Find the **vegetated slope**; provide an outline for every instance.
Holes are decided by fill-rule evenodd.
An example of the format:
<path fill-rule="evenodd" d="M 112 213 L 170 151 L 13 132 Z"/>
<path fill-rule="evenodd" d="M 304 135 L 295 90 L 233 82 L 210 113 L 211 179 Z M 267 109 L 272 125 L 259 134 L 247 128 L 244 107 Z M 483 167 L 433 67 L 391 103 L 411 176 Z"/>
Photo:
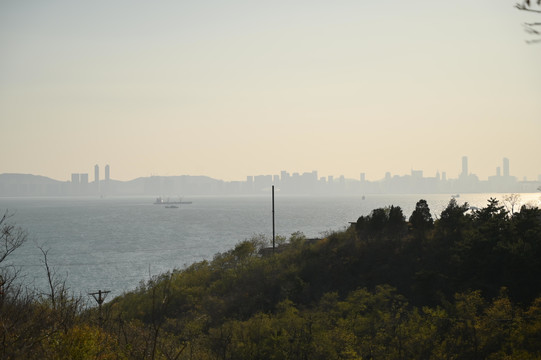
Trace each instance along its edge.
<path fill-rule="evenodd" d="M 510 214 L 492 198 L 485 208 L 472 211 L 467 204 L 460 205 L 453 199 L 437 220 L 433 221 L 427 202 L 421 200 L 407 222 L 399 207 L 376 209 L 368 216 L 362 217 L 346 231 L 333 233 L 317 241 L 308 241 L 300 234 L 295 234 L 273 254 L 261 251 L 264 244 L 260 238 L 243 241 L 230 251 L 216 255 L 212 261 L 203 261 L 155 278 L 135 291 L 118 298 L 108 305 L 108 312 L 132 327 L 111 324 L 111 331 L 124 331 L 126 344 L 133 335 L 135 323 L 143 331 L 174 340 L 161 347 L 175 349 L 180 356 L 187 348 L 205 358 L 437 358 L 443 355 L 462 358 L 498 357 L 522 353 L 541 357 L 540 291 L 541 286 L 541 209 L 522 207 L 519 213 Z"/>
<path fill-rule="evenodd" d="M 64 283 L 47 264 L 47 251 L 42 251 L 50 287 L 49 293 L 34 292 L 16 282 L 17 271 L 0 263 L 0 358 L 6 359 L 328 359 L 541 359 L 541 209 L 522 207 L 519 212 L 509 213 L 493 198 L 485 208 L 473 210 L 452 200 L 437 220 L 433 220 L 427 202 L 421 199 L 407 221 L 400 207 L 374 209 L 370 215 L 361 217 L 345 231 L 331 233 L 321 239 L 307 240 L 301 233 L 294 234 L 274 251 L 265 247 L 268 242 L 260 236 L 239 243 L 230 251 L 216 255 L 212 261 L 198 262 L 187 268 L 160 275 L 99 308 L 85 308 L 83 298 L 68 295 Z M 0 241 L 8 252 L 17 248 L 26 235 L 0 220 Z"/>

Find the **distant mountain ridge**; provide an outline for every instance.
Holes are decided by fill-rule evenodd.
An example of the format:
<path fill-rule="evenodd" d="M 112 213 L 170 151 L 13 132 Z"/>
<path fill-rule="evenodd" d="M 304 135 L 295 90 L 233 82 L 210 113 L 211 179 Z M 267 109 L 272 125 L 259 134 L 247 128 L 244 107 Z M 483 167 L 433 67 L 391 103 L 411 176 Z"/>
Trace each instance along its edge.
<path fill-rule="evenodd" d="M 309 173 L 275 176 L 268 175 L 250 176 L 244 181 L 225 181 L 205 176 L 179 175 L 175 176 L 159 176 L 139 177 L 129 181 L 109 180 L 92 181 L 87 177 L 75 177 L 73 181 L 61 181 L 38 175 L 10 173 L 0 174 L 0 197 L 37 196 L 138 196 L 144 195 L 172 197 L 198 195 L 229 195 L 268 194 L 272 185 L 282 194 L 301 195 L 344 195 L 363 196 L 367 194 L 438 194 L 483 193 L 526 193 L 537 192 L 541 187 L 541 181 L 519 181 L 513 176 L 499 176 L 491 177 L 487 180 L 480 180 L 474 175 L 452 179 L 436 177 L 423 177 L 421 173 L 386 178 L 379 181 L 371 181 L 340 178 L 319 178 L 316 172 Z"/>
<path fill-rule="evenodd" d="M 140 177 L 129 181 L 109 180 L 100 180 L 98 185 L 95 181 L 74 183 L 70 181 L 61 181 L 40 175 L 13 173 L 0 174 L 0 197 L 35 196 L 94 196 L 117 195 L 149 195 L 156 196 L 163 195 L 168 196 L 204 194 L 220 192 L 222 181 L 205 176 L 192 176 L 188 175 L 172 176 L 160 176 Z"/>
<path fill-rule="evenodd" d="M 0 175 L 0 183 L 7 183 L 12 182 L 14 183 L 18 182 L 35 183 L 61 183 L 62 181 L 57 180 L 47 177 L 39 175 L 28 174 L 14 173 L 5 173 Z"/>

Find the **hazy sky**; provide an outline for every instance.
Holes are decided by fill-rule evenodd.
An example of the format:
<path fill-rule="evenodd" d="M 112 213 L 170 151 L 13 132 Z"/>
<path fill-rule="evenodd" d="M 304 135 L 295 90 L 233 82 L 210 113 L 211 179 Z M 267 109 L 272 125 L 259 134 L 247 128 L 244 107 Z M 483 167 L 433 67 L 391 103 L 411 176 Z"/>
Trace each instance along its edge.
<path fill-rule="evenodd" d="M 515 10 L 513 0 L 395 1 L 340 0 L 330 1 L 210 1 L 131 1 L 1 0 L 0 11 L 0 172 L 32 173 L 67 181 L 73 172 L 87 172 L 93 181 L 93 166 L 110 164 L 112 177 L 121 180 L 150 175 L 205 175 L 226 180 L 243 180 L 248 175 L 319 170 L 319 176 L 335 175 L 358 179 L 361 171 L 371 180 L 383 179 L 385 171 L 401 175 L 420 168 L 427 177 L 446 170 L 448 177 L 458 177 L 462 155 L 469 155 L 470 170 L 484 179 L 494 173 L 504 157 L 510 158 L 512 175 L 534 179 L 541 173 L 541 45 L 526 45 L 522 22 L 541 21 L 541 17 Z"/>

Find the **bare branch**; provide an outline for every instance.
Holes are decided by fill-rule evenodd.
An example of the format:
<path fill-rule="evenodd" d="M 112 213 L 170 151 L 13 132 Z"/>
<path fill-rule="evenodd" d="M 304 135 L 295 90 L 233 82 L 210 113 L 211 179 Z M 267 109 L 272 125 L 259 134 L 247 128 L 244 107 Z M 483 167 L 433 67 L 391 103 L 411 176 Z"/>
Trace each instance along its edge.
<path fill-rule="evenodd" d="M 27 234 L 21 227 L 16 227 L 8 222 L 8 219 L 12 216 L 6 211 L 0 220 L 0 264 L 12 253 L 26 242 L 27 238 Z"/>
<path fill-rule="evenodd" d="M 540 32 L 535 29 L 531 27 L 526 26 L 525 29 L 526 32 L 533 35 L 541 35 L 541 32 Z"/>
<path fill-rule="evenodd" d="M 517 9 L 525 11 L 537 13 L 541 13 L 541 10 L 533 9 L 523 4 L 518 4 L 518 2 L 515 6 Z"/>
<path fill-rule="evenodd" d="M 43 255 L 43 260 L 42 260 L 46 271 L 50 294 L 48 294 L 51 300 L 53 309 L 56 309 L 56 289 L 57 287 L 55 283 L 55 276 L 53 270 L 50 268 L 47 257 L 49 249 L 45 250 L 45 249 L 41 247 L 38 247 L 42 253 Z"/>
<path fill-rule="evenodd" d="M 55 269 L 50 266 L 48 258 L 48 253 L 49 249 L 45 249 L 42 247 L 38 246 L 43 256 L 42 262 L 46 271 L 47 278 L 49 290 L 49 294 L 41 294 L 47 296 L 51 300 L 52 308 L 56 310 L 59 303 L 62 307 L 67 298 L 67 291 L 65 279 L 58 276 Z"/>

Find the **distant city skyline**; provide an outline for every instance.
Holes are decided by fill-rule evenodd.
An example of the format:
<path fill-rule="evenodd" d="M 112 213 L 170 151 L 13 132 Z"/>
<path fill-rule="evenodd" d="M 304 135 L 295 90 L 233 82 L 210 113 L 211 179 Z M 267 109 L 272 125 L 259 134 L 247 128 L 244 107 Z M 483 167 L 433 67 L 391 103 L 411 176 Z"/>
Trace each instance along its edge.
<path fill-rule="evenodd" d="M 285 176 L 295 176 L 311 174 L 315 176 L 317 180 L 322 179 L 336 179 L 341 178 L 353 180 L 376 182 L 379 181 L 389 180 L 395 177 L 411 176 L 415 178 L 435 178 L 443 181 L 456 179 L 457 180 L 473 177 L 480 181 L 489 180 L 496 178 L 513 178 L 518 181 L 541 181 L 541 172 L 534 178 L 529 179 L 524 176 L 515 175 L 510 169 L 510 160 L 506 157 L 501 158 L 501 162 L 495 166 L 493 174 L 489 175 L 485 178 L 480 176 L 469 167 L 469 158 L 466 154 L 461 157 L 461 168 L 457 170 L 458 174 L 454 177 L 452 173 L 438 169 L 434 174 L 427 173 L 422 169 L 416 169 L 412 168 L 409 173 L 397 173 L 390 171 L 386 171 L 381 177 L 373 179 L 368 176 L 366 172 L 359 172 L 357 177 L 346 177 L 344 173 L 332 174 L 323 174 L 317 170 L 305 171 L 298 171 L 282 170 L 276 173 L 268 173 L 248 174 L 239 179 L 230 180 L 217 177 L 213 177 L 207 174 L 170 174 L 166 175 L 156 174 L 137 176 L 130 179 L 118 179 L 110 177 L 111 169 L 109 164 L 102 166 L 96 164 L 93 166 L 94 180 L 90 181 L 89 172 L 71 173 L 68 178 L 49 178 L 59 181 L 70 181 L 73 183 L 93 183 L 97 184 L 99 190 L 99 182 L 112 180 L 129 181 L 137 178 L 144 177 L 193 176 L 204 176 L 227 182 L 247 181 L 251 178 L 260 177 L 270 177 L 274 179 L 279 179 Z M 47 176 L 43 174 L 25 173 L 20 174 L 26 174 L 42 176 Z M 99 174 L 103 174 L 102 178 Z"/>
<path fill-rule="evenodd" d="M 317 169 L 321 175 L 357 179 L 362 171 L 370 181 L 382 180 L 387 172 L 406 175 L 417 168 L 430 175 L 445 171 L 451 179 L 461 174 L 460 156 L 468 154 L 469 168 L 483 180 L 503 169 L 502 156 L 511 160 L 510 172 L 520 178 L 536 179 L 540 172 L 539 139 L 541 132 L 541 46 L 525 44 L 529 37 L 522 24 L 539 22 L 539 14 L 520 11 L 509 0 L 401 1 L 293 1 L 251 2 L 235 0 L 163 1 L 150 2 L 126 0 L 81 2 L 51 0 L 45 1 L 0 1 L 0 117 L 2 137 L 0 144 L 0 173 L 28 173 L 68 180 L 71 173 L 88 173 L 90 182 L 94 179 L 93 164 L 110 164 L 113 178 L 124 181 L 143 176 L 204 175 L 229 181 L 241 181 L 251 174 L 278 174 L 282 170 L 303 173 Z"/>
<path fill-rule="evenodd" d="M 274 176 L 287 172 L 293 174 L 311 173 L 316 172 L 321 176 L 326 177 L 343 177 L 356 180 L 377 181 L 398 175 L 399 176 L 420 174 L 423 177 L 433 177 L 442 176 L 446 179 L 460 178 L 465 176 L 474 175 L 480 180 L 487 180 L 493 177 L 506 177 L 513 176 L 519 181 L 529 180 L 532 181 L 541 181 L 541 168 L 536 176 L 531 178 L 510 172 L 510 159 L 506 157 L 502 157 L 499 164 L 493 164 L 494 172 L 484 177 L 478 175 L 475 170 L 470 168 L 469 161 L 469 156 L 463 155 L 461 158 L 461 167 L 457 165 L 454 170 L 450 172 L 443 169 L 438 169 L 435 173 L 431 174 L 420 168 L 411 168 L 410 172 L 402 173 L 387 171 L 379 177 L 370 177 L 368 172 L 362 171 L 358 172 L 356 177 L 343 175 L 346 173 L 351 173 L 351 171 L 332 174 L 324 174 L 316 169 L 309 171 L 292 171 L 289 169 L 273 173 L 267 172 L 255 174 L 246 174 L 238 179 L 228 179 L 212 176 L 208 174 L 188 174 L 184 173 L 170 174 L 144 174 L 128 179 L 119 179 L 110 177 L 110 165 L 101 166 L 98 164 L 94 164 L 94 182 L 98 179 L 102 180 L 116 179 L 114 180 L 128 181 L 139 177 L 154 176 L 180 176 L 184 175 L 193 176 L 208 176 L 219 180 L 228 181 L 241 181 L 250 176 L 254 176 L 269 175 Z M 72 182 L 74 174 L 84 176 L 88 179 L 88 173 L 83 172 L 79 173 L 71 173 Z M 56 180 L 63 181 L 67 179 L 50 177 Z M 48 176 L 44 174 L 26 173 L 28 174 Z M 100 178 L 100 173 L 104 175 Z M 100 169 L 104 170 L 103 174 Z M 452 175 L 456 172 L 456 176 Z"/>
<path fill-rule="evenodd" d="M 168 195 L 228 195 L 241 194 L 254 195 L 268 193 L 273 185 L 284 195 L 349 195 L 382 194 L 416 194 L 447 193 L 457 197 L 461 193 L 514 193 L 535 192 L 541 190 L 541 175 L 535 180 L 521 180 L 511 174 L 509 158 L 503 158 L 500 166 L 496 167 L 495 174 L 485 179 L 480 179 L 469 167 L 468 156 L 463 156 L 461 160 L 461 172 L 457 178 L 450 176 L 444 171 L 426 177 L 422 169 L 411 170 L 409 174 L 394 174 L 386 172 L 384 178 L 374 181 L 367 180 L 366 173 L 359 173 L 358 178 L 347 178 L 343 175 L 333 175 L 323 176 L 316 170 L 308 172 L 290 172 L 283 170 L 276 174 L 267 174 L 247 175 L 243 181 L 226 181 L 222 179 L 205 176 L 192 176 L 188 175 L 140 177 L 129 181 L 119 181 L 110 178 L 110 166 L 106 165 L 104 179 L 100 178 L 100 165 L 94 165 L 94 181 L 90 182 L 88 173 L 71 173 L 71 181 L 59 181 L 32 175 L 0 174 L 0 196 L 90 196 L 147 195 L 157 196 Z"/>

